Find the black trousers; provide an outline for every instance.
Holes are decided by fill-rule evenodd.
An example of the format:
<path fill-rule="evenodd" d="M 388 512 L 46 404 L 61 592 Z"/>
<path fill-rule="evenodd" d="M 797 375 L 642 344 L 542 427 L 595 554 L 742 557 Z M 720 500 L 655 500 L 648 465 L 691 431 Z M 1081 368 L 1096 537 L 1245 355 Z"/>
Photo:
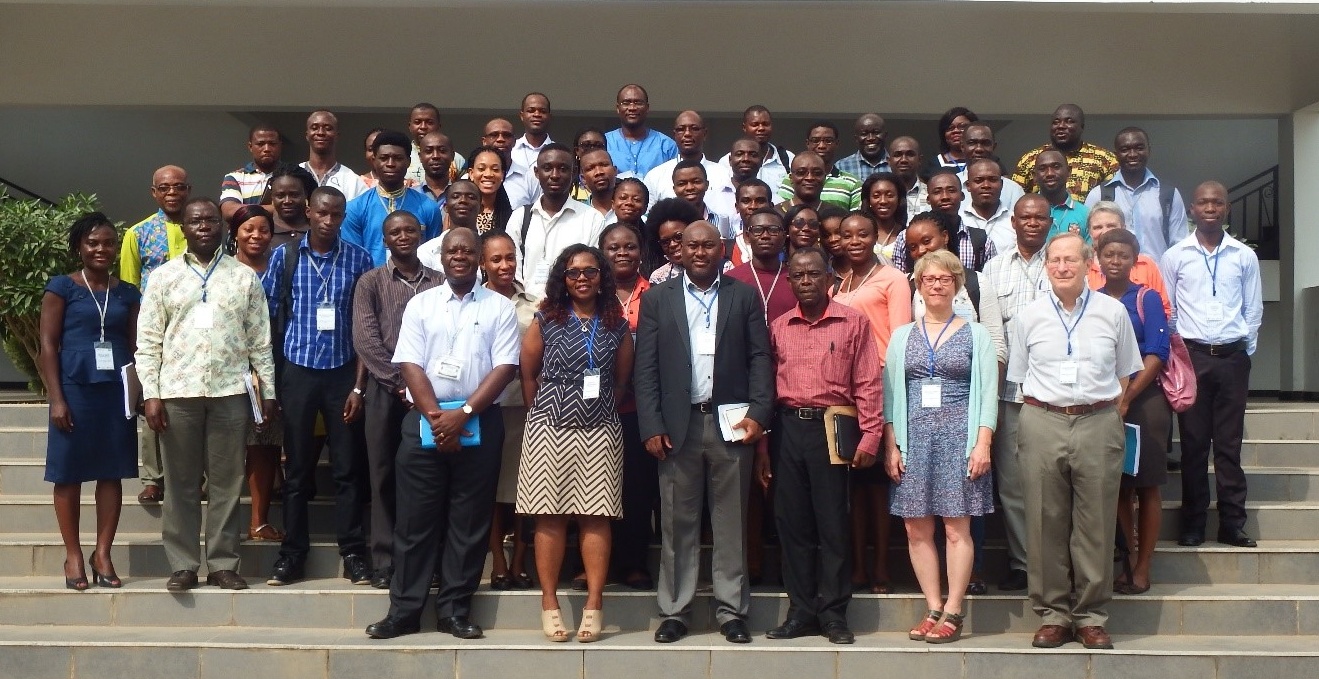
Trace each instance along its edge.
<path fill-rule="evenodd" d="M 611 569 L 617 577 L 626 577 L 633 571 L 648 571 L 648 550 L 654 535 L 654 517 L 659 507 L 658 460 L 646 452 L 641 441 L 637 413 L 619 413 L 622 428 L 624 453 L 622 497 L 623 518 L 612 523 Z"/>
<path fill-rule="evenodd" d="M 503 420 L 499 405 L 493 405 L 480 414 L 481 444 L 455 453 L 442 453 L 420 447 L 421 414 L 413 410 L 405 417 L 396 462 L 397 516 L 395 526 L 390 615 L 411 622 L 419 621 L 434 573 L 442 577 L 436 600 L 437 617 L 469 616 L 471 599 L 479 585 L 485 561 L 500 468 L 504 435 Z"/>
<path fill-rule="evenodd" d="M 393 562 L 393 535 L 396 512 L 395 473 L 395 460 L 401 441 L 401 430 L 404 419 L 410 409 L 397 395 L 383 385 L 372 375 L 368 375 L 365 398 L 364 428 L 370 483 L 370 527 L 369 548 L 373 567 L 378 570 L 391 567 Z"/>
<path fill-rule="evenodd" d="M 315 420 L 318 413 L 322 416 L 326 428 L 335 493 L 335 529 L 340 556 L 366 555 L 364 509 L 368 497 L 366 463 L 361 421 L 349 426 L 342 421 L 344 404 L 355 383 L 355 362 L 327 370 L 310 369 L 290 363 L 285 364 L 280 377 L 279 396 L 285 422 L 284 438 L 286 461 L 283 507 L 286 537 L 279 552 L 281 556 L 304 562 L 309 551 L 309 503 L 315 492 L 315 469 L 320 457 L 320 449 L 313 446 Z"/>
<path fill-rule="evenodd" d="M 1207 475 L 1209 455 L 1212 447 L 1216 478 L 1217 504 L 1221 531 L 1240 529 L 1246 521 L 1245 503 L 1247 494 L 1246 478 L 1241 466 L 1241 453 L 1251 360 L 1245 350 L 1217 356 L 1192 348 L 1189 352 L 1197 379 L 1197 399 L 1190 409 L 1178 416 L 1181 442 L 1182 484 L 1181 529 L 1183 533 L 1204 533 L 1210 497 Z"/>
<path fill-rule="evenodd" d="M 778 415 L 771 443 L 775 518 L 779 533 L 783 579 L 790 603 L 788 617 L 808 623 L 844 622 L 851 595 L 850 577 L 849 466 L 830 464 L 823 421 Z"/>

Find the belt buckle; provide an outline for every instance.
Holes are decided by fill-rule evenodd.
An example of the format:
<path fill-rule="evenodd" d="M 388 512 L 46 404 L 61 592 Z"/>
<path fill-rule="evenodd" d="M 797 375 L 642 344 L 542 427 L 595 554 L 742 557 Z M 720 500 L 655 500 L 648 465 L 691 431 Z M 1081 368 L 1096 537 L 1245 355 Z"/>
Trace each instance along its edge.
<path fill-rule="evenodd" d="M 1219 350 L 1222 345 L 1207 344 L 1209 356 L 1219 356 L 1220 352 Z"/>
<path fill-rule="evenodd" d="M 697 404 L 699 412 L 703 414 L 710 414 L 713 410 L 711 404 L 712 403 L 708 401 Z"/>
<path fill-rule="evenodd" d="M 1071 416 L 1076 416 L 1082 414 L 1081 409 L 1086 406 L 1072 405 L 1064 407 L 1064 414 Z"/>
<path fill-rule="evenodd" d="M 813 408 L 804 408 L 800 407 L 795 409 L 797 418 L 803 420 L 809 420 L 813 419 Z"/>

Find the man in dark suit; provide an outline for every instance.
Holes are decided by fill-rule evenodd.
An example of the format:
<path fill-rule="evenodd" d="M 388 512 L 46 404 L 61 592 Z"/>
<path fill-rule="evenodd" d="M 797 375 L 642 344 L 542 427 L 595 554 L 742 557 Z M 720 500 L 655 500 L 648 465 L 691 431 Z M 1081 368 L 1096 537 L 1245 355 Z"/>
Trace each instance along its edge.
<path fill-rule="evenodd" d="M 662 546 L 658 590 L 659 609 L 665 619 L 655 634 L 656 642 L 671 643 L 685 636 L 697 582 L 701 510 L 708 489 L 713 539 L 712 578 L 720 631 L 730 643 L 749 643 L 750 635 L 745 623 L 750 601 L 744 549 L 746 507 L 753 464 L 753 445 L 762 435 L 773 410 L 774 375 L 762 305 L 754 288 L 720 274 L 724 247 L 716 227 L 704 220 L 688 225 L 681 236 L 684 275 L 654 287 L 643 295 L 638 329 L 635 385 L 641 434 L 648 452 L 659 459 Z M 747 415 L 734 424 L 736 441 L 725 442 L 718 423 L 720 405 L 748 404 Z"/>

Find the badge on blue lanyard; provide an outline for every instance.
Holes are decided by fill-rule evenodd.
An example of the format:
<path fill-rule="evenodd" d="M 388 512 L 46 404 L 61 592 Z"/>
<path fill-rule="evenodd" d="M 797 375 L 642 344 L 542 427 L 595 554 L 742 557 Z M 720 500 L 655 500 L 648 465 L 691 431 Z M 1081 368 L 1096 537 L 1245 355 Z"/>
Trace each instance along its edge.
<path fill-rule="evenodd" d="M 588 359 L 588 368 L 583 375 L 583 400 L 593 400 L 599 398 L 601 383 L 601 371 L 595 366 L 594 349 L 599 322 L 598 313 L 593 320 L 587 342 L 586 350 Z"/>

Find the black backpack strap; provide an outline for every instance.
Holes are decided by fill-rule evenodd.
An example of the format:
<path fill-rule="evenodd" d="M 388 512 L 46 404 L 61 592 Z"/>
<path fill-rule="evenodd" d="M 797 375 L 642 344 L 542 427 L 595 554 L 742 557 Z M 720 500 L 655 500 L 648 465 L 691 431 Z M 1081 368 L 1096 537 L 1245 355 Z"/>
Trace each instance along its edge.
<path fill-rule="evenodd" d="M 969 232 L 973 246 L 974 255 L 973 259 L 976 265 L 974 269 L 978 271 L 984 266 L 986 258 L 985 255 L 985 250 L 988 240 L 988 236 L 986 231 L 977 227 L 968 227 Z"/>
<path fill-rule="evenodd" d="M 1181 239 L 1186 233 L 1175 234 L 1171 231 L 1175 224 L 1174 219 L 1179 219 L 1184 231 L 1185 215 L 1172 215 L 1174 198 L 1176 190 L 1174 186 L 1160 182 L 1159 200 L 1162 211 L 1165 236 L 1168 240 L 1169 245 Z"/>
<path fill-rule="evenodd" d="M 521 224 L 520 233 L 520 246 L 525 258 L 526 241 L 532 216 L 532 210 L 531 205 L 523 206 L 524 212 Z"/>
<path fill-rule="evenodd" d="M 776 146 L 775 148 L 779 159 L 784 168 L 790 168 L 790 160 L 785 149 L 780 146 Z"/>
<path fill-rule="evenodd" d="M 980 303 L 981 291 L 978 279 L 978 274 L 974 271 L 966 271 L 966 290 L 975 311 L 977 319 L 981 319 L 980 310 Z"/>
<path fill-rule="evenodd" d="M 1115 201 L 1115 186 L 1110 183 L 1105 183 L 1100 185 L 1100 199 L 1106 201 Z"/>

